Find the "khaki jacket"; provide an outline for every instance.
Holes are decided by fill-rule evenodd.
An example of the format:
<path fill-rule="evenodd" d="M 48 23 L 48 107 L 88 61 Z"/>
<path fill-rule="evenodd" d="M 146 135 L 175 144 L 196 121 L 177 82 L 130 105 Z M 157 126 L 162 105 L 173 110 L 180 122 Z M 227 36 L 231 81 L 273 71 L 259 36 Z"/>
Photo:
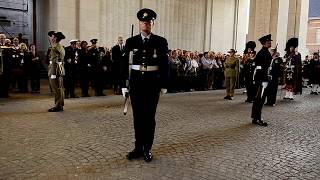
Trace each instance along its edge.
<path fill-rule="evenodd" d="M 52 48 L 50 52 L 50 63 L 48 67 L 48 74 L 49 78 L 51 75 L 61 76 L 64 76 L 64 61 L 65 51 L 61 44 L 59 43 L 55 44 L 57 45 L 52 46 Z M 59 67 L 58 63 L 61 63 L 60 68 Z"/>
<path fill-rule="evenodd" d="M 239 73 L 239 60 L 235 57 L 228 57 L 225 62 L 224 64 L 225 70 L 224 72 L 226 77 L 237 77 Z"/>

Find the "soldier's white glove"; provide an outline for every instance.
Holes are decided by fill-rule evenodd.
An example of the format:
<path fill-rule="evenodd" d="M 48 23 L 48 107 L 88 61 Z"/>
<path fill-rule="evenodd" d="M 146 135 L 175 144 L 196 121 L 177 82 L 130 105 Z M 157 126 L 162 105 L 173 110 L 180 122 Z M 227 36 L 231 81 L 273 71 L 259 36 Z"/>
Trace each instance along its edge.
<path fill-rule="evenodd" d="M 51 75 L 50 78 L 52 79 L 56 79 L 56 75 Z"/>
<path fill-rule="evenodd" d="M 163 88 L 161 90 L 161 94 L 166 94 L 167 93 L 167 89 Z"/>
<path fill-rule="evenodd" d="M 71 59 L 67 59 L 67 62 L 70 63 L 71 63 Z"/>
<path fill-rule="evenodd" d="M 107 71 L 107 67 L 105 66 L 103 66 L 103 70 L 106 71 Z"/>
<path fill-rule="evenodd" d="M 262 82 L 262 87 L 265 88 L 267 87 L 268 83 L 269 82 Z"/>
<path fill-rule="evenodd" d="M 122 88 L 121 91 L 122 89 L 122 94 L 125 99 L 127 97 L 129 92 L 128 88 Z"/>

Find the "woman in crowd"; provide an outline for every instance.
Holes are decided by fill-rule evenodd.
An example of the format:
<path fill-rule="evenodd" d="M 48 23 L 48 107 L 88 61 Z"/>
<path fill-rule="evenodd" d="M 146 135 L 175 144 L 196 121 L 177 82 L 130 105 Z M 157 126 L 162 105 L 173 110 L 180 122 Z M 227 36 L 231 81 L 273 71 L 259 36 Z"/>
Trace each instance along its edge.
<path fill-rule="evenodd" d="M 31 60 L 30 65 L 30 73 L 29 71 L 31 82 L 31 87 L 32 93 L 39 93 L 40 91 L 40 67 L 41 63 L 39 58 L 38 53 L 37 53 L 35 44 L 32 44 L 28 47 L 30 47 L 30 52 L 29 56 Z"/>

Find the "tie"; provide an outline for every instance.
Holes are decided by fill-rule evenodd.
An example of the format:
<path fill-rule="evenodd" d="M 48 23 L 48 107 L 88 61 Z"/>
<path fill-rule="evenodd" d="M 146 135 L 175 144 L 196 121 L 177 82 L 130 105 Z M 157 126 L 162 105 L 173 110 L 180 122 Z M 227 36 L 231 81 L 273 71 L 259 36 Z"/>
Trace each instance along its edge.
<path fill-rule="evenodd" d="M 144 44 L 147 44 L 149 39 L 148 38 L 144 38 Z"/>
<path fill-rule="evenodd" d="M 121 44 L 120 46 L 120 50 L 121 52 L 123 48 Z"/>

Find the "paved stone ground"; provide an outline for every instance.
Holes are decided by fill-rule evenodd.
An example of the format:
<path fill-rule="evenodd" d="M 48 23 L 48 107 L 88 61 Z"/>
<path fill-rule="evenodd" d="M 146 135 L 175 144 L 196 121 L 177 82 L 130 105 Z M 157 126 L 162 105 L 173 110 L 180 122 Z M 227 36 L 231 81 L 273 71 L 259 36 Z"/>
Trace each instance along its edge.
<path fill-rule="evenodd" d="M 267 127 L 261 127 L 252 125 L 250 120 L 251 104 L 244 103 L 245 97 L 238 89 L 236 99 L 232 101 L 223 101 L 224 91 L 213 91 L 162 95 L 158 110 L 156 135 L 153 150 L 155 157 L 151 163 L 146 163 L 142 160 L 129 161 L 125 159 L 125 154 L 133 148 L 134 139 L 131 112 L 126 117 L 122 113 L 123 99 L 119 96 L 94 97 L 65 100 L 65 111 L 60 113 L 48 113 L 47 109 L 53 104 L 53 99 L 48 97 L 0 99 L 0 179 L 86 179 L 149 180 L 180 180 L 245 179 L 320 179 L 320 96 L 303 95 L 297 97 L 295 101 L 289 101 L 279 100 L 276 107 L 264 107 L 263 112 L 264 119 L 271 124 Z"/>

